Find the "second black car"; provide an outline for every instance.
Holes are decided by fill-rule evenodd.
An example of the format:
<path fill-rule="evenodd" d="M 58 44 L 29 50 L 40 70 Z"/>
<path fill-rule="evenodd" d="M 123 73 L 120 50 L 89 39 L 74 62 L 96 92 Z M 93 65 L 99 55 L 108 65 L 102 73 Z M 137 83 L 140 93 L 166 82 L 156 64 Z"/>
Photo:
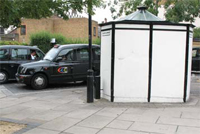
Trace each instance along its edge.
<path fill-rule="evenodd" d="M 55 45 L 45 56 L 43 60 L 36 62 L 24 64 L 19 67 L 17 72 L 16 77 L 18 81 L 25 84 L 30 85 L 35 89 L 41 89 L 45 88 L 48 84 L 53 83 L 69 82 L 78 81 L 85 81 L 87 78 L 87 71 L 89 66 L 88 61 L 89 60 L 88 45 L 86 44 L 72 44 L 70 45 Z M 92 54 L 93 64 L 93 68 L 97 76 L 99 74 L 100 66 L 100 47 L 97 45 L 92 45 L 93 55 Z"/>

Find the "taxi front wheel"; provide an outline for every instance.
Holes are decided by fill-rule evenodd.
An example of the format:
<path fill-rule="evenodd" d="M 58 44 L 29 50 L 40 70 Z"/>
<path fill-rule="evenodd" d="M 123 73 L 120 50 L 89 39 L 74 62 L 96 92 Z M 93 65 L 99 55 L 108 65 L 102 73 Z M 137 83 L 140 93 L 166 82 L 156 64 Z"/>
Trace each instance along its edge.
<path fill-rule="evenodd" d="M 41 74 L 38 74 L 34 75 L 31 81 L 31 85 L 34 89 L 38 89 L 37 90 L 46 88 L 47 84 L 47 77 L 45 75 Z"/>

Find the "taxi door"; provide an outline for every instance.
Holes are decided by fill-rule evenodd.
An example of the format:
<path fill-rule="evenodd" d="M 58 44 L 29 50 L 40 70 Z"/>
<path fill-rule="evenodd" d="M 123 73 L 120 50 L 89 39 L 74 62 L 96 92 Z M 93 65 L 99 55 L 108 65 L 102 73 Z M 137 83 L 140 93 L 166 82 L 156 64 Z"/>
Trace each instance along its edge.
<path fill-rule="evenodd" d="M 61 50 L 56 59 L 54 60 L 56 61 L 51 62 L 51 65 L 50 65 L 52 69 L 51 76 L 51 81 L 54 82 L 58 83 L 63 82 L 75 81 L 74 80 L 72 73 L 74 61 L 74 50 L 72 49 L 64 49 L 62 50 Z"/>
<path fill-rule="evenodd" d="M 76 59 L 75 63 L 73 67 L 73 75 L 75 80 L 77 81 L 81 80 L 79 81 L 86 80 L 87 78 L 87 72 L 89 68 L 89 56 L 88 47 L 84 47 L 86 48 L 80 48 L 76 50 Z"/>
<path fill-rule="evenodd" d="M 9 66 L 8 68 L 10 75 L 10 79 L 15 79 L 15 75 L 20 64 L 26 63 L 29 62 L 28 57 L 29 54 L 28 51 L 29 53 L 28 49 L 24 48 L 11 48 L 11 57 L 9 62 Z"/>

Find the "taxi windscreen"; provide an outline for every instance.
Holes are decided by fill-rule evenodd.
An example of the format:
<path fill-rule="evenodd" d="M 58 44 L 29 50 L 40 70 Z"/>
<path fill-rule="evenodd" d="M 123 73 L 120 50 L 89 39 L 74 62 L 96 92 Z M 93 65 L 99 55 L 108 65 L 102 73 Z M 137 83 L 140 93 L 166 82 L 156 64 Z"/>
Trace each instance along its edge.
<path fill-rule="evenodd" d="M 51 48 L 53 49 L 49 50 L 47 54 L 45 55 L 44 60 L 48 60 L 52 61 L 57 55 L 59 50 L 56 48 Z"/>

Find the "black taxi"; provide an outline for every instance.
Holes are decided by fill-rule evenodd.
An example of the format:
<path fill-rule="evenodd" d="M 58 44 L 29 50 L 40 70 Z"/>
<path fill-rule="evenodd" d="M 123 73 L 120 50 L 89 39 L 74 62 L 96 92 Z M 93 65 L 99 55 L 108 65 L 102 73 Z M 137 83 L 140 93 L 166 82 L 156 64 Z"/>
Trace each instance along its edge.
<path fill-rule="evenodd" d="M 36 62 L 29 63 L 25 64 L 22 64 L 18 69 L 16 76 L 18 82 L 23 83 L 27 85 L 31 85 L 34 89 L 41 89 L 46 88 L 47 85 L 53 83 L 73 82 L 78 81 L 86 81 L 87 79 L 87 71 L 89 67 L 89 54 L 88 50 L 89 50 L 88 44 L 71 44 L 69 45 L 55 45 L 45 56 L 43 60 Z M 98 75 L 100 71 L 100 46 L 98 45 L 92 45 L 92 52 L 93 68 L 96 75 Z"/>
<path fill-rule="evenodd" d="M 35 46 L 30 46 L 12 45 L 3 45 L 1 46 L 0 47 L 0 84 L 5 83 L 9 80 L 11 80 L 15 79 L 15 75 L 17 72 L 18 66 L 21 64 L 36 61 L 43 59 L 44 55 L 45 55 L 40 49 Z"/>

